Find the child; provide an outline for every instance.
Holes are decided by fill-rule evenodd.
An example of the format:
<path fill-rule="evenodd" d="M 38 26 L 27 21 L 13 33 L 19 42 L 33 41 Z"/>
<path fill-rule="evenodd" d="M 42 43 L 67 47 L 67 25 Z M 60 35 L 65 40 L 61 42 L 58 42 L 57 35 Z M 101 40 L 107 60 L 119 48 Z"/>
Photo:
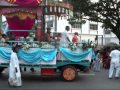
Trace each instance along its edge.
<path fill-rule="evenodd" d="M 76 44 L 77 47 L 78 43 L 78 34 L 79 33 L 75 32 L 73 37 L 72 40 L 73 43 Z"/>

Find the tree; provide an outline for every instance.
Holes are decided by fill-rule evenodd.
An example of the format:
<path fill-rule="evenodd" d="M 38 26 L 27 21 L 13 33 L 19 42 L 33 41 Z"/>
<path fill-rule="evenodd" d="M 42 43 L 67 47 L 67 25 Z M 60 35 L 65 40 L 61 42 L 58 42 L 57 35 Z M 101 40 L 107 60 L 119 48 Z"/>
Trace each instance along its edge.
<path fill-rule="evenodd" d="M 82 24 L 85 23 L 85 19 L 84 21 L 83 18 L 85 15 L 85 13 L 89 12 L 90 9 L 89 8 L 90 0 L 67 0 L 73 5 L 74 9 L 73 11 L 74 11 L 73 15 L 74 14 L 72 18 L 69 19 L 70 24 L 78 23 Z"/>
<path fill-rule="evenodd" d="M 106 30 L 111 30 L 118 38 L 120 41 L 120 33 L 119 35 L 120 29 L 120 0 L 99 0 L 98 2 L 94 3 L 89 0 L 73 0 L 73 2 L 70 2 L 73 4 L 74 8 L 74 13 L 83 13 L 80 16 L 80 17 L 84 15 L 85 16 L 89 16 L 89 20 L 90 20 L 98 22 L 102 22 L 103 24 L 103 28 Z M 76 18 L 79 18 L 75 16 L 73 16 Z M 81 5 L 82 4 L 84 5 Z"/>

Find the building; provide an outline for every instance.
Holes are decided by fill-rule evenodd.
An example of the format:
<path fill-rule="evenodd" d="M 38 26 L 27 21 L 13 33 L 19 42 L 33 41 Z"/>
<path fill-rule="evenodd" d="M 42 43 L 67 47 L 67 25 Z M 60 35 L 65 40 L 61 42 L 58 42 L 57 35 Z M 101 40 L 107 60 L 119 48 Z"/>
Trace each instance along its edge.
<path fill-rule="evenodd" d="M 112 43 L 110 42 L 114 43 L 119 44 L 119 40 L 116 36 L 115 34 L 110 31 L 104 31 L 104 43 L 107 44 Z"/>
<path fill-rule="evenodd" d="M 78 32 L 79 33 L 79 37 L 80 43 L 83 39 L 84 40 L 87 42 L 89 40 L 95 42 L 96 44 L 102 46 L 100 45 L 105 45 L 110 43 L 114 43 L 119 44 L 119 40 L 117 38 L 113 33 L 109 31 L 105 31 L 102 27 L 102 23 L 94 22 L 87 20 L 86 23 L 81 25 L 82 24 L 75 23 L 74 25 L 70 25 L 67 19 L 68 19 L 68 16 L 64 15 L 60 17 L 50 16 L 46 16 L 46 27 L 50 27 L 52 28 L 52 32 L 56 32 L 60 33 L 64 31 L 65 27 L 66 26 L 70 26 L 71 31 L 70 29 L 69 34 L 71 39 L 72 37 L 74 33 L 74 32 Z"/>

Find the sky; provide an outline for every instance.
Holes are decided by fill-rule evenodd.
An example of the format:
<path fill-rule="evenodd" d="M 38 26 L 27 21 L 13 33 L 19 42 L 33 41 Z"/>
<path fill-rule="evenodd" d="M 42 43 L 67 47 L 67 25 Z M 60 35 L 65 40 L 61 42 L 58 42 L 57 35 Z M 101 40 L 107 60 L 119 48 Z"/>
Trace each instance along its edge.
<path fill-rule="evenodd" d="M 99 0 L 90 0 L 93 2 L 97 2 Z"/>

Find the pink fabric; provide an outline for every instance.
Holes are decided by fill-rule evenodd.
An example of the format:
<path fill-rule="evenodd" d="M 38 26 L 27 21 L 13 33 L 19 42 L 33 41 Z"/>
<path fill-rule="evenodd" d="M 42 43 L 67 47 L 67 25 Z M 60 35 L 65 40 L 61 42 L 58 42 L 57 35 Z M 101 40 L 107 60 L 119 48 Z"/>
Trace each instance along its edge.
<path fill-rule="evenodd" d="M 16 0 L 16 4 L 23 6 L 27 6 L 25 5 L 30 6 L 34 6 L 38 5 L 38 4 L 37 0 Z M 40 1 L 41 1 L 42 0 L 40 0 Z"/>
<path fill-rule="evenodd" d="M 35 21 L 34 19 L 26 18 L 25 20 L 21 20 L 17 17 L 13 17 L 11 18 L 7 18 L 7 20 L 9 27 L 10 30 L 31 30 Z M 28 36 L 28 32 L 23 32 L 17 31 L 19 32 L 13 32 L 13 35 L 17 37 L 24 36 L 24 37 Z"/>

